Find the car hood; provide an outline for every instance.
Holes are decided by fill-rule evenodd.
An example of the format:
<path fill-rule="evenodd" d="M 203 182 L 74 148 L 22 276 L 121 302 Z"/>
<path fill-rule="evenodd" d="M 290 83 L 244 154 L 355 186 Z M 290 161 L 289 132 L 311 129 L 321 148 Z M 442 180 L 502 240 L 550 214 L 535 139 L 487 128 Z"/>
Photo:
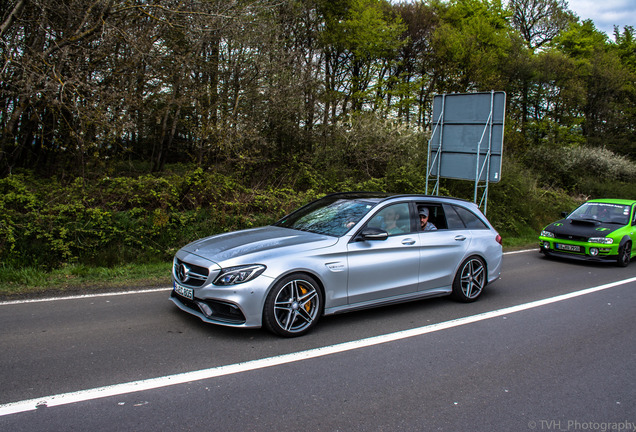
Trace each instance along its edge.
<path fill-rule="evenodd" d="M 277 254 L 281 253 L 283 248 L 290 249 L 294 253 L 330 246 L 337 242 L 339 238 L 307 232 L 272 226 L 238 231 L 212 236 L 198 240 L 185 246 L 181 250 L 207 259 L 219 263 L 237 257 L 262 253 L 268 253 Z"/>
<path fill-rule="evenodd" d="M 559 237 L 567 236 L 582 237 L 588 238 L 591 237 L 603 237 L 607 236 L 613 232 L 624 227 L 624 225 L 606 223 L 602 223 L 597 221 L 573 219 L 562 219 L 547 226 L 545 229 L 552 232 Z"/>

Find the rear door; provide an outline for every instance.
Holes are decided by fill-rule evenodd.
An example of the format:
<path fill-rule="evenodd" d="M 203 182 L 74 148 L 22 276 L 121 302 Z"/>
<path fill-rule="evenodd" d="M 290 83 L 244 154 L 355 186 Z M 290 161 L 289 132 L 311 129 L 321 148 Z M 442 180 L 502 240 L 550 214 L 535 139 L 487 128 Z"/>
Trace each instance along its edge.
<path fill-rule="evenodd" d="M 451 205 L 432 202 L 420 202 L 417 207 L 418 214 L 423 207 L 428 209 L 430 222 L 436 226 L 436 230 L 419 232 L 420 256 L 419 291 L 425 291 L 451 287 L 456 270 L 466 255 L 467 250 L 471 242 L 471 236 L 457 213 Z"/>

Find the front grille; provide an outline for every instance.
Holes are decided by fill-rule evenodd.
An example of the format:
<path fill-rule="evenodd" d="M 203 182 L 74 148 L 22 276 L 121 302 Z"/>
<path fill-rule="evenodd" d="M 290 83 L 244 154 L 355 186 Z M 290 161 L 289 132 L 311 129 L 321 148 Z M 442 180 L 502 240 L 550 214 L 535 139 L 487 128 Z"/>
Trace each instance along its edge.
<path fill-rule="evenodd" d="M 558 239 L 575 241 L 582 242 L 586 242 L 588 241 L 588 237 L 583 236 L 569 235 L 565 235 L 555 234 L 555 238 Z"/>
<path fill-rule="evenodd" d="M 180 283 L 186 284 L 190 286 L 200 287 L 200 286 L 204 285 L 208 278 L 209 274 L 209 269 L 199 266 L 181 261 L 180 259 L 177 259 L 174 264 L 174 274 Z"/>

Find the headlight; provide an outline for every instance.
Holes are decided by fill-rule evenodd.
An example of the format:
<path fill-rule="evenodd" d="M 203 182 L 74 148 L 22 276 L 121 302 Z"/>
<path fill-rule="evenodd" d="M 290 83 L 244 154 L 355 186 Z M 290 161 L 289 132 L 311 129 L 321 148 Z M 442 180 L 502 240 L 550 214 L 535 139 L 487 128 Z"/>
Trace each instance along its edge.
<path fill-rule="evenodd" d="M 613 244 L 614 240 L 612 238 L 604 237 L 598 237 L 596 238 L 589 238 L 588 241 L 590 243 L 608 244 Z"/>
<path fill-rule="evenodd" d="M 247 265 L 243 266 L 231 267 L 222 270 L 213 283 L 215 285 L 223 286 L 241 284 L 249 281 L 257 277 L 264 272 L 267 266 L 261 265 Z"/>
<path fill-rule="evenodd" d="M 540 236 L 545 237 L 554 238 L 554 233 L 553 233 L 549 231 L 543 230 L 540 235 Z"/>

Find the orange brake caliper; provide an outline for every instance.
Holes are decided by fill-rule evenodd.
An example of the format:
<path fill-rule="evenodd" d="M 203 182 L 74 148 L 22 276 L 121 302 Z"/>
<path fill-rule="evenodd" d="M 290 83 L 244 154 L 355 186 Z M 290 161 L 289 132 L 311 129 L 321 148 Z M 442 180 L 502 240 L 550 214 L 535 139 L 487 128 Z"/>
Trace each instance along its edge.
<path fill-rule="evenodd" d="M 308 312 L 310 312 L 311 306 L 311 301 L 310 301 L 305 304 L 305 310 Z M 301 286 L 300 285 L 300 290 L 302 295 L 304 296 L 308 291 L 307 289 Z"/>

